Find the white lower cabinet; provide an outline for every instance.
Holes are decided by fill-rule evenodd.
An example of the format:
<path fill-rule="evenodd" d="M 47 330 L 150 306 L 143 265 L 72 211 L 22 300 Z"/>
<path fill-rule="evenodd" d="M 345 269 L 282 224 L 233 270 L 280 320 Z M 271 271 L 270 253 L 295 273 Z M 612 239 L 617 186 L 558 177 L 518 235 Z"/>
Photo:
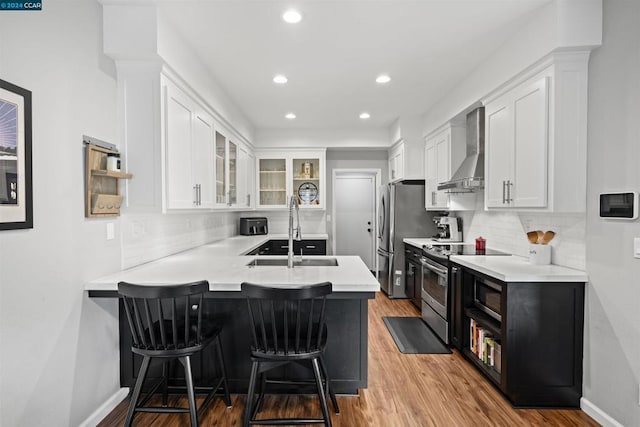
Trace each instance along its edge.
<path fill-rule="evenodd" d="M 445 191 L 437 189 L 439 183 L 448 181 L 464 159 L 465 155 L 465 138 L 466 132 L 464 127 L 456 125 L 448 124 L 446 126 L 425 139 L 424 166 L 425 164 L 425 209 L 430 210 L 447 210 L 450 206 L 450 195 Z"/>
<path fill-rule="evenodd" d="M 586 123 L 587 73 L 588 53 L 557 53 L 538 64 L 517 81 L 491 95 L 485 102 L 485 209 L 512 209 L 536 211 L 583 212 L 586 207 Z"/>

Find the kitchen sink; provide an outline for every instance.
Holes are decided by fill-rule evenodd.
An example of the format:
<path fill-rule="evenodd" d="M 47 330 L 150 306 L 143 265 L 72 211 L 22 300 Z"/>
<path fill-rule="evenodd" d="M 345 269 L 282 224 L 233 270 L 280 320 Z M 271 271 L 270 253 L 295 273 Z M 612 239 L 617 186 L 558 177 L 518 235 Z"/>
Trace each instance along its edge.
<path fill-rule="evenodd" d="M 339 266 L 336 258 L 308 258 L 303 260 L 298 259 L 294 260 L 294 267 L 314 266 L 331 267 Z M 250 267 L 261 266 L 287 266 L 288 262 L 287 258 L 256 258 L 246 265 Z"/>

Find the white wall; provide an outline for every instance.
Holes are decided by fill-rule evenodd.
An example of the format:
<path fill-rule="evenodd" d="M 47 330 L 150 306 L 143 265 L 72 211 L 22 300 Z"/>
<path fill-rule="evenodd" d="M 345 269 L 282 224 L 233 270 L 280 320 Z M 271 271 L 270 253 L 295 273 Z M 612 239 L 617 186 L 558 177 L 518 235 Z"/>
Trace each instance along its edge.
<path fill-rule="evenodd" d="M 33 91 L 33 160 L 34 228 L 28 231 L 0 231 L 0 426 L 76 426 L 119 388 L 117 306 L 115 300 L 89 300 L 83 290 L 86 281 L 119 269 L 121 255 L 119 238 L 109 241 L 105 240 L 105 224 L 113 221 L 119 230 L 120 220 L 84 219 L 83 153 L 82 134 L 117 142 L 115 69 L 112 62 L 101 54 L 101 9 L 95 2 L 58 1 L 45 3 L 42 11 L 0 13 L 0 78 Z"/>
<path fill-rule="evenodd" d="M 158 35 L 158 53 L 171 68 L 186 81 L 193 90 L 225 121 L 225 125 L 229 127 L 247 142 L 252 143 L 254 139 L 254 127 L 241 110 L 233 102 L 224 90 L 213 78 L 200 59 L 196 56 L 191 47 L 184 42 L 181 38 L 161 16 L 159 16 Z"/>
<path fill-rule="evenodd" d="M 632 242 L 634 237 L 640 237 L 640 224 L 638 220 L 628 222 L 604 221 L 598 218 L 598 193 L 615 190 L 640 190 L 640 80 L 640 3 L 636 1 L 605 0 L 603 46 L 592 53 L 589 70 L 588 182 L 586 262 L 590 283 L 588 291 L 585 354 L 584 397 L 625 426 L 640 426 L 640 407 L 638 403 L 640 372 L 640 259 L 632 258 Z"/>

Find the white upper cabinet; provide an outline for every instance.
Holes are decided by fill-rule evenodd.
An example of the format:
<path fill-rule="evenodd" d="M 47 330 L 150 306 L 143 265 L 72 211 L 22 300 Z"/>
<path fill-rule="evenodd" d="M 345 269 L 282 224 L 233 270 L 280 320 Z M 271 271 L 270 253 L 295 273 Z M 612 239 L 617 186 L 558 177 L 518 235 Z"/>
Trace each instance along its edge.
<path fill-rule="evenodd" d="M 404 142 L 399 142 L 401 143 L 396 144 L 389 153 L 389 181 L 396 181 L 404 179 Z"/>
<path fill-rule="evenodd" d="M 242 209 L 254 207 L 251 201 L 254 190 L 254 178 L 248 179 L 249 175 L 253 177 L 255 173 L 254 164 L 250 159 L 253 155 L 247 147 L 234 141 L 233 138 L 227 137 L 230 133 L 219 126 L 215 132 L 215 154 L 216 159 L 215 163 L 216 183 L 216 207 Z"/>
<path fill-rule="evenodd" d="M 424 173 L 422 145 L 418 138 L 414 138 L 410 140 L 402 139 L 395 143 L 389 151 L 389 181 L 392 182 L 401 180 L 416 179 L 424 179 Z"/>
<path fill-rule="evenodd" d="M 213 127 L 213 119 L 202 111 L 197 111 L 193 121 L 193 168 L 194 182 L 198 182 L 198 206 L 204 208 L 209 208 L 213 207 L 214 201 L 214 191 L 213 160 L 213 147 L 212 143 Z"/>
<path fill-rule="evenodd" d="M 487 209 L 506 209 L 579 212 L 586 210 L 586 126 L 587 54 L 556 54 L 504 90 L 500 91 L 485 101 L 485 152 L 485 205 Z"/>
<path fill-rule="evenodd" d="M 307 150 L 290 150 L 284 151 L 276 149 L 256 151 L 257 173 L 257 185 L 258 191 L 257 202 L 257 208 L 287 208 L 290 196 L 296 195 L 301 208 L 308 209 L 324 209 L 326 205 L 326 179 L 325 174 L 326 150 L 311 149 Z"/>
<path fill-rule="evenodd" d="M 234 141 L 231 132 L 217 123 L 200 103 L 167 78 L 162 78 L 163 109 L 162 114 L 163 130 L 162 134 L 165 157 L 165 209 L 210 209 L 217 208 L 246 209 L 254 206 L 251 200 L 255 188 L 253 155 L 248 147 Z"/>
<path fill-rule="evenodd" d="M 238 151 L 238 172 L 237 177 L 238 181 L 237 186 L 237 206 L 240 208 L 253 208 L 255 205 L 255 157 L 245 146 L 239 146 Z"/>
<path fill-rule="evenodd" d="M 437 130 L 425 139 L 424 150 L 425 204 L 425 209 L 430 210 L 446 210 L 450 208 L 450 195 L 445 191 L 437 189 L 439 183 L 450 180 L 452 175 L 464 159 L 465 153 L 465 138 L 466 132 L 463 126 L 455 126 L 451 124 L 447 124 L 444 128 Z"/>
<path fill-rule="evenodd" d="M 547 206 L 547 162 L 549 101 L 548 92 L 548 76 L 542 76 L 526 83 L 488 104 L 485 111 L 486 117 L 487 162 L 486 175 L 486 207 L 519 207 L 538 208 Z"/>
<path fill-rule="evenodd" d="M 166 151 L 166 205 L 168 209 L 176 209 L 209 208 L 213 207 L 213 143 L 213 119 L 203 111 L 185 93 L 170 84 L 166 84 L 164 92 L 165 124 L 164 135 Z"/>
<path fill-rule="evenodd" d="M 424 180 L 424 146 L 422 136 L 422 129 L 423 125 L 422 118 L 418 115 L 403 115 L 391 124 L 389 129 L 391 146 L 388 152 L 388 180 L 392 182 L 403 180 Z"/>

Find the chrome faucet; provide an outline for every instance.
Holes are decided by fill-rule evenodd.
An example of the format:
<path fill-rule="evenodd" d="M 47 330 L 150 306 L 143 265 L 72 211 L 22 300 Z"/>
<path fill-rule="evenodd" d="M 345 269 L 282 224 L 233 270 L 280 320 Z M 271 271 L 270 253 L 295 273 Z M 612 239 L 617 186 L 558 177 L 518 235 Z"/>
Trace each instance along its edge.
<path fill-rule="evenodd" d="M 301 241 L 301 233 L 299 215 L 299 207 L 297 198 L 294 194 L 290 199 L 289 208 L 289 217 L 288 240 L 288 268 L 293 268 L 293 263 L 294 251 L 293 247 L 294 233 L 294 228 L 293 211 L 295 206 L 296 215 L 295 240 L 297 241 Z"/>

